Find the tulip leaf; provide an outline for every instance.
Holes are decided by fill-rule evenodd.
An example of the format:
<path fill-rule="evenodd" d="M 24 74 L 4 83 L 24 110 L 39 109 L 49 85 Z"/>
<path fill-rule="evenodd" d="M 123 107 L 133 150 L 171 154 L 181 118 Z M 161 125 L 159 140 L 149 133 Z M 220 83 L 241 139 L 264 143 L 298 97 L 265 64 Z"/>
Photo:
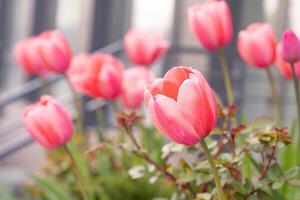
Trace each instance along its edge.
<path fill-rule="evenodd" d="M 52 178 L 45 178 L 33 177 L 34 181 L 35 180 L 37 187 L 41 188 L 47 198 L 47 199 L 52 200 L 58 200 L 56 199 L 63 200 L 74 200 L 74 197 L 71 197 L 67 192 L 66 188 L 60 183 Z"/>

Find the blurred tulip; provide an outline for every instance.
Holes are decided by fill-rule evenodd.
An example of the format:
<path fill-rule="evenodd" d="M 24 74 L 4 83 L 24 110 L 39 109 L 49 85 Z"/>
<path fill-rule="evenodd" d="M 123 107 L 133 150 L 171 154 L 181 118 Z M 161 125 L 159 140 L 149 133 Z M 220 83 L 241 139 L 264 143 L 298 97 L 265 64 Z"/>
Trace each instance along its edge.
<path fill-rule="evenodd" d="M 82 54 L 74 57 L 71 63 L 71 66 L 67 73 L 68 78 L 72 84 L 76 91 L 80 92 L 86 95 L 97 98 L 97 97 L 102 98 L 108 100 L 112 100 L 116 98 L 121 92 L 122 86 L 122 71 L 123 65 L 118 59 L 113 56 L 109 54 L 97 53 L 92 55 Z"/>
<path fill-rule="evenodd" d="M 145 100 L 148 111 L 155 126 L 159 131 L 163 135 L 169 139 L 179 144 L 192 145 L 196 144 L 200 140 L 208 135 L 216 125 L 217 117 L 217 104 L 215 94 L 202 74 L 202 73 L 189 67 L 176 67 L 171 69 L 165 74 L 164 78 L 159 79 L 152 83 L 145 91 Z"/>
<path fill-rule="evenodd" d="M 67 143 L 71 137 L 73 133 L 72 121 L 70 116 L 63 106 L 56 100 L 53 97 L 45 95 L 40 98 L 40 101 L 34 104 L 27 107 L 23 115 L 23 119 L 25 124 L 25 126 L 32 137 L 36 141 L 46 148 L 53 149 L 63 145 Z"/>
<path fill-rule="evenodd" d="M 242 59 L 248 64 L 257 68 L 261 68 L 261 69 L 269 67 L 274 61 L 276 57 L 276 39 L 275 34 L 272 28 L 269 24 L 258 23 L 254 23 L 249 25 L 246 29 L 239 32 L 238 39 L 238 51 Z"/>
<path fill-rule="evenodd" d="M 143 102 L 144 98 L 144 90 L 148 84 L 155 80 L 155 74 L 151 71 L 145 68 L 138 67 L 134 67 L 132 68 L 127 69 L 124 71 L 123 84 L 123 88 L 121 96 L 121 99 L 125 107 L 135 109 L 139 108 Z"/>
<path fill-rule="evenodd" d="M 211 51 L 226 45 L 232 41 L 233 33 L 232 23 L 232 19 L 229 6 L 224 0 L 219 1 L 206 1 L 202 4 L 194 5 L 188 9 L 188 20 L 189 26 L 193 33 L 197 38 L 199 42 L 203 45 L 203 47 Z"/>
<path fill-rule="evenodd" d="M 39 75 L 43 77 L 45 77 L 47 73 L 47 69 L 45 68 L 42 60 L 40 54 L 40 45 L 41 45 L 40 41 L 33 37 L 31 38 L 25 39 L 17 43 L 14 47 L 14 54 L 18 63 L 28 75 Z"/>
<path fill-rule="evenodd" d="M 68 42 L 62 33 L 57 30 L 52 30 L 54 31 L 47 31 L 43 32 L 37 37 L 40 41 L 42 43 L 41 46 L 41 54 L 45 67 L 50 71 L 58 73 L 64 73 L 68 68 L 69 67 L 72 55 L 71 49 Z"/>
<path fill-rule="evenodd" d="M 282 41 L 282 49 L 281 54 L 282 52 L 282 57 L 286 62 L 293 63 L 298 62 L 300 59 L 300 43 L 299 39 L 292 30 L 286 30 L 284 33 Z"/>
<path fill-rule="evenodd" d="M 131 61 L 131 62 L 136 64 L 138 65 L 149 66 L 152 64 L 157 60 L 168 50 L 169 46 L 169 44 L 161 38 L 161 36 L 157 33 L 153 33 L 145 32 L 138 30 L 134 29 L 130 29 L 126 34 L 124 39 L 125 45 L 125 50 L 127 55 Z"/>
<path fill-rule="evenodd" d="M 280 42 L 277 46 L 277 54 L 275 63 L 277 67 L 280 71 L 283 77 L 287 79 L 292 79 L 293 77 L 293 75 L 290 63 L 286 62 L 282 57 L 282 45 Z M 295 63 L 295 69 L 298 79 L 300 79 L 300 62 L 296 62 L 298 63 Z"/>

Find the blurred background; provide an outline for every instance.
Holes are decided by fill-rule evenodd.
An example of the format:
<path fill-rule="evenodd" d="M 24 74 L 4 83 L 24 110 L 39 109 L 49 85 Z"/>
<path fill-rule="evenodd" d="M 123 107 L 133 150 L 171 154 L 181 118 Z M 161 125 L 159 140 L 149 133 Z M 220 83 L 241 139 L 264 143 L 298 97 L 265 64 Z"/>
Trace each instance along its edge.
<path fill-rule="evenodd" d="M 115 54 L 123 60 L 126 66 L 131 66 L 123 52 L 123 35 L 130 27 L 161 32 L 172 45 L 168 53 L 155 67 L 157 74 L 162 75 L 169 67 L 183 65 L 197 68 L 203 72 L 216 91 L 225 99 L 225 90 L 218 60 L 215 54 L 202 49 L 189 30 L 187 24 L 187 7 L 202 1 L 200 0 L 79 0 L 0 0 L 0 181 L 11 186 L 16 186 L 25 181 L 28 174 L 37 170 L 44 162 L 43 149 L 32 141 L 22 126 L 21 116 L 24 106 L 31 102 L 36 101 L 41 93 L 41 83 L 34 77 L 28 77 L 17 64 L 12 53 L 13 45 L 18 41 L 31 35 L 35 35 L 47 29 L 57 28 L 63 32 L 71 44 L 74 55 L 83 52 L 103 51 Z M 236 99 L 239 105 L 239 114 L 249 122 L 258 116 L 271 116 L 272 112 L 271 105 L 271 96 L 265 72 L 246 66 L 240 59 L 236 51 L 236 39 L 232 44 L 226 48 L 226 54 L 229 60 Z M 280 38 L 284 28 L 289 27 L 300 33 L 299 12 L 300 0 L 228 0 L 231 8 L 234 24 L 235 34 L 250 23 L 259 21 L 271 23 L 276 31 L 278 40 Z M 296 106 L 294 101 L 292 83 L 283 79 L 279 74 L 275 66 L 272 70 L 276 74 L 277 86 L 280 91 L 284 122 L 291 122 L 295 117 Z M 49 81 L 51 85 L 51 92 L 66 105 L 70 104 L 70 95 L 66 87 L 66 82 L 58 76 L 52 76 Z M 93 111 L 97 106 L 88 97 L 82 97 L 85 110 L 86 128 L 95 126 L 93 119 Z M 108 121 L 113 118 L 109 115 L 109 107 L 105 107 Z"/>

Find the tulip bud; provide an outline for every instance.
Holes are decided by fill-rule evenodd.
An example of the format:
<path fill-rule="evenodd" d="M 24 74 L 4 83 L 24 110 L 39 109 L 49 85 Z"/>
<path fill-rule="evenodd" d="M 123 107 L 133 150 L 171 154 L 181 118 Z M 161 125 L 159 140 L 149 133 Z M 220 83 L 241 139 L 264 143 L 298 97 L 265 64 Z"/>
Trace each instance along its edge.
<path fill-rule="evenodd" d="M 226 45 L 231 42 L 233 36 L 232 19 L 229 6 L 224 0 L 219 1 L 206 1 L 202 4 L 194 5 L 188 9 L 188 23 L 191 30 L 198 40 L 203 46 L 205 48 L 211 51 Z"/>
<path fill-rule="evenodd" d="M 293 75 L 290 63 L 286 62 L 282 57 L 282 43 L 279 43 L 277 46 L 277 54 L 275 63 L 277 68 L 278 68 L 282 76 L 287 79 L 292 79 L 293 77 Z M 298 63 L 295 63 L 295 69 L 296 75 L 300 80 L 300 62 L 296 62 Z"/>
<path fill-rule="evenodd" d="M 286 62 L 293 63 L 298 62 L 300 59 L 300 43 L 299 39 L 292 30 L 286 30 L 284 33 L 282 41 L 282 57 Z"/>
<path fill-rule="evenodd" d="M 50 71 L 58 73 L 64 73 L 68 68 L 69 67 L 72 55 L 71 49 L 68 42 L 62 33 L 57 30 L 52 30 L 54 31 L 46 31 L 41 33 L 38 37 L 41 41 L 41 54 L 45 67 Z"/>
<path fill-rule="evenodd" d="M 241 57 L 245 62 L 251 66 L 262 69 L 271 66 L 274 61 L 276 57 L 276 41 L 275 34 L 272 28 L 269 24 L 258 23 L 254 23 L 249 25 L 246 29 L 239 32 L 238 39 L 238 51 Z"/>
<path fill-rule="evenodd" d="M 136 109 L 140 107 L 143 102 L 144 98 L 144 89 L 146 88 L 147 84 L 152 82 L 155 78 L 155 74 L 151 71 L 145 68 L 139 67 L 134 67 L 125 70 L 124 73 L 122 88 L 121 98 L 123 105 L 127 108 Z"/>
<path fill-rule="evenodd" d="M 217 104 L 215 94 L 202 74 L 202 73 L 194 69 L 187 67 L 176 67 L 169 70 L 162 79 L 159 79 L 152 83 L 145 91 L 145 100 L 147 108 L 153 123 L 160 133 L 169 139 L 177 143 L 187 145 L 194 145 L 209 134 L 215 126 L 217 121 Z"/>
<path fill-rule="evenodd" d="M 32 138 L 46 148 L 53 149 L 63 145 L 67 143 L 70 139 L 72 135 L 73 131 L 72 121 L 70 116 L 63 106 L 56 100 L 50 96 L 45 95 L 40 98 L 40 101 L 34 104 L 27 107 L 23 115 L 23 120 L 28 131 L 31 134 Z"/>
<path fill-rule="evenodd" d="M 139 30 L 131 29 L 126 34 L 124 40 L 125 44 L 125 51 L 128 57 L 132 63 L 146 67 L 149 66 L 159 59 L 168 49 L 169 48 L 169 44 L 163 40 L 159 34 L 157 33 L 152 33 L 144 32 Z"/>

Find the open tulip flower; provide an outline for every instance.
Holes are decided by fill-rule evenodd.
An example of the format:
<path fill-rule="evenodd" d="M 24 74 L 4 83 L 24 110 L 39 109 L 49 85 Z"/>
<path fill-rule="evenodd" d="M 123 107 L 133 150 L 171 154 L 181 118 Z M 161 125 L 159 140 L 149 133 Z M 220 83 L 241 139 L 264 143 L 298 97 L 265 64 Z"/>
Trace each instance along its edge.
<path fill-rule="evenodd" d="M 228 6 L 227 2 L 223 0 L 219 1 L 213 0 L 207 0 L 202 4 L 198 4 L 193 6 L 188 9 L 188 23 L 191 30 L 198 40 L 203 46 L 205 48 L 211 51 L 226 45 L 232 41 L 233 33 L 232 23 L 232 19 L 229 6 Z"/>
<path fill-rule="evenodd" d="M 37 38 L 33 37 L 30 38 L 26 39 L 25 39 L 17 43 L 14 47 L 14 54 L 18 63 L 28 75 L 39 75 L 43 77 L 47 76 L 47 69 L 46 69 L 41 57 L 40 47 L 41 43 Z"/>
<path fill-rule="evenodd" d="M 155 74 L 150 70 L 146 68 L 138 67 L 133 67 L 128 69 L 124 70 L 124 75 L 122 83 L 122 91 L 121 98 L 123 105 L 127 108 L 135 109 L 139 108 L 142 104 L 144 99 L 144 90 L 148 84 L 155 80 Z"/>
<path fill-rule="evenodd" d="M 72 136 L 73 130 L 72 120 L 69 114 L 61 104 L 61 103 L 54 99 L 53 97 L 45 95 L 40 98 L 39 102 L 29 106 L 25 110 L 23 115 L 23 119 L 25 126 L 30 134 L 31 134 L 32 138 L 46 148 L 53 149 L 63 145 L 67 143 Z"/>
<path fill-rule="evenodd" d="M 72 53 L 70 46 L 68 42 L 62 33 L 57 30 L 52 30 L 54 31 L 46 31 L 42 32 L 38 37 L 37 35 L 37 39 L 39 39 L 41 44 L 40 49 L 40 54 L 46 68 L 50 71 L 58 73 L 64 73 L 68 68 L 70 64 Z"/>
<path fill-rule="evenodd" d="M 163 55 L 165 54 L 169 47 L 169 44 L 161 38 L 161 36 L 157 33 L 155 33 L 147 32 L 135 29 L 130 29 L 126 34 L 124 38 L 125 48 L 126 53 L 128 57 L 132 63 L 146 67 L 148 66 L 148 67 L 156 61 Z"/>
<path fill-rule="evenodd" d="M 201 72 L 189 67 L 176 67 L 169 70 L 162 79 L 158 79 L 145 90 L 145 100 L 148 111 L 156 128 L 160 131 L 160 133 L 169 139 L 179 144 L 192 145 L 196 144 L 200 140 L 208 135 L 216 125 L 217 117 L 217 104 L 215 94 L 204 77 Z"/>
<path fill-rule="evenodd" d="M 100 53 L 96 53 L 91 55 L 83 54 L 74 57 L 72 61 L 71 66 L 67 73 L 68 78 L 72 84 L 76 91 L 80 92 L 86 95 L 96 98 L 102 98 L 108 100 L 112 100 L 119 96 L 121 92 L 122 88 L 122 84 L 123 70 L 122 72 L 123 65 L 118 59 L 113 56 L 109 54 Z"/>
<path fill-rule="evenodd" d="M 276 58 L 276 39 L 275 34 L 272 28 L 269 24 L 258 23 L 254 23 L 249 25 L 246 29 L 239 32 L 238 39 L 238 51 L 242 59 L 248 64 L 257 68 L 263 69 L 271 66 Z"/>

